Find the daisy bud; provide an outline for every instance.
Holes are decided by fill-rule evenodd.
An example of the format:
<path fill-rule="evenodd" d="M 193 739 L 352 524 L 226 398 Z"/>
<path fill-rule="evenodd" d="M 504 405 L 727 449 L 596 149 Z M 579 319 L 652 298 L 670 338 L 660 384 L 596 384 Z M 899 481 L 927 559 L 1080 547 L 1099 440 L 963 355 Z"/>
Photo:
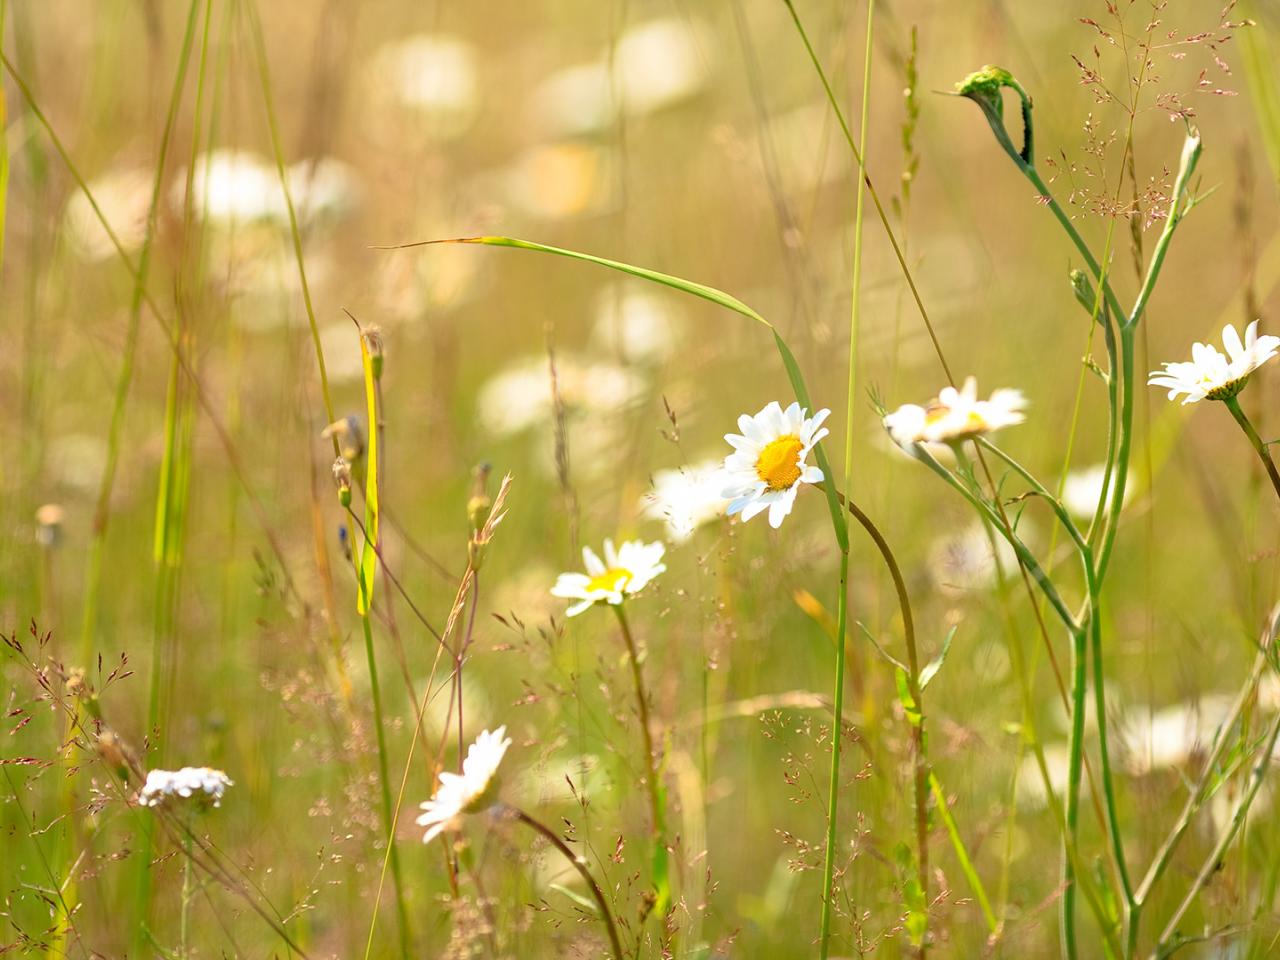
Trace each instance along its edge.
<path fill-rule="evenodd" d="M 382 375 L 384 354 L 384 340 L 380 327 L 370 325 L 361 331 L 361 336 L 370 357 L 373 376 L 375 380 L 380 380 Z"/>
<path fill-rule="evenodd" d="M 957 94 L 972 100 L 981 108 L 998 142 L 1012 158 L 1022 166 L 1032 165 L 1033 143 L 1032 100 L 1008 70 L 988 64 L 956 84 Z M 1004 124 L 1002 91 L 1007 86 L 1020 96 L 1024 133 L 1022 150 L 1016 150 Z"/>
<path fill-rule="evenodd" d="M 351 503 L 352 478 L 350 465 L 346 459 L 340 456 L 334 462 L 332 466 L 332 474 L 337 487 L 340 504 L 345 508 L 349 508 Z"/>
<path fill-rule="evenodd" d="M 1092 317 L 1097 309 L 1096 295 L 1092 284 L 1085 272 L 1079 269 L 1072 269 L 1069 276 L 1073 292 L 1078 302 Z"/>

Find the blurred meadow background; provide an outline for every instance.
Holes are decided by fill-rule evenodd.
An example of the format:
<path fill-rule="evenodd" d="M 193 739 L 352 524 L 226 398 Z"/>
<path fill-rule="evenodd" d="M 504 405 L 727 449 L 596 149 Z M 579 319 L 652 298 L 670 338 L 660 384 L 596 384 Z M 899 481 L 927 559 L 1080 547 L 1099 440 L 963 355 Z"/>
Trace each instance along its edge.
<path fill-rule="evenodd" d="M 855 376 L 848 369 L 857 165 L 788 9 L 780 0 L 484 3 L 2 1 L 5 184 L 0 350 L 0 594 L 5 722 L 0 744 L 0 952 L 54 956 L 605 957 L 610 949 L 588 886 L 547 840 L 497 812 L 472 817 L 446 842 L 422 843 L 417 808 L 459 759 L 453 652 L 465 631 L 464 737 L 506 724 L 501 799 L 544 822 L 585 860 L 609 900 L 628 957 L 815 957 L 819 951 L 839 554 L 820 493 L 804 490 L 783 527 L 726 518 L 719 490 L 689 478 L 724 459 L 739 415 L 796 397 L 766 329 L 711 303 L 600 267 L 538 253 L 416 241 L 487 235 L 521 237 L 645 266 L 727 290 L 776 324 L 829 422 L 838 485 L 852 381 L 852 494 L 891 542 L 911 593 L 921 659 L 950 650 L 927 690 L 929 903 L 917 903 L 911 730 L 887 655 L 904 658 L 895 591 L 868 538 L 853 527 L 831 956 L 1042 956 L 1060 949 L 1061 837 L 1027 743 L 1034 736 L 1061 788 L 1070 726 L 1042 635 L 1065 671 L 1070 642 L 986 533 L 970 507 L 888 441 L 875 404 L 923 403 L 948 382 L 883 228 L 866 201 Z M 1221 0 L 907 3 L 876 6 L 867 92 L 866 164 L 955 376 L 1025 391 L 1027 422 L 1000 435 L 1002 446 L 1091 517 L 1107 446 L 1107 390 L 1081 360 L 1102 347 L 1067 278 L 1082 260 L 954 83 L 988 62 L 1008 67 L 1035 101 L 1035 162 L 1096 252 L 1111 231 L 1110 282 L 1131 303 L 1166 216 L 1188 120 L 1200 131 L 1199 202 L 1179 229 L 1137 339 L 1139 376 L 1235 323 L 1280 333 L 1280 10 L 1257 0 L 1223 11 Z M 1141 876 L 1179 814 L 1280 594 L 1280 514 L 1256 457 L 1216 403 L 1181 407 L 1139 381 L 1129 496 L 1101 611 L 1118 808 L 1133 870 Z M 650 889 L 647 778 L 627 649 L 606 608 L 569 619 L 549 588 L 606 537 L 666 542 L 665 572 L 625 607 L 642 656 L 665 803 L 670 896 Z M 1188 956 L 1268 957 L 1280 937 L 1280 808 L 1268 783 L 1186 920 Z M 802 0 L 795 6 L 856 137 L 864 95 L 865 5 Z M 1152 894 L 1137 949 L 1150 952 L 1230 814 L 1244 779 L 1223 774 Z M 371 425 L 359 330 L 380 328 L 377 432 L 382 545 L 371 618 L 356 609 Z M 156 815 L 136 803 L 138 769 L 208 765 L 232 779 L 219 808 Z M 1280 430 L 1276 371 L 1261 370 L 1241 401 L 1265 439 Z M 1078 845 L 1084 869 L 1106 880 L 1107 835 L 1086 788 Z M 1047 564 L 1069 562 L 1048 510 L 1029 506 L 1020 532 Z M 1239 737 L 1253 744 L 1280 705 L 1280 684 L 1261 678 Z M 1135 42 L 1160 21 L 1126 153 Z M 331 474 L 336 442 L 353 465 L 356 514 L 341 508 Z M 479 548 L 473 523 L 510 473 L 503 520 Z M 1081 906 L 1081 956 L 1111 953 Z M 383 791 L 398 811 L 390 871 Z M 1025 697 L 1012 667 L 1013 646 L 1031 670 Z"/>

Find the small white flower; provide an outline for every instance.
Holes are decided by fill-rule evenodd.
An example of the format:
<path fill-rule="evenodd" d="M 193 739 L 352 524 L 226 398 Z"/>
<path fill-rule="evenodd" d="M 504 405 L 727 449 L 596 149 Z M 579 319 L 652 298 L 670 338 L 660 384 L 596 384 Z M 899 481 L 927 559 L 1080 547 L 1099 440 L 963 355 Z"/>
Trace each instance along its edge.
<path fill-rule="evenodd" d="M 560 575 L 551 590 L 553 596 L 580 601 L 568 608 L 566 616 L 577 616 L 599 601 L 619 606 L 627 596 L 638 593 L 667 568 L 661 561 L 665 551 L 664 545 L 659 542 L 626 541 L 616 551 L 612 540 L 606 539 L 604 543 L 604 561 L 589 547 L 583 547 L 583 557 L 586 573 L 567 572 Z"/>
<path fill-rule="evenodd" d="M 139 805 L 155 808 L 171 797 L 187 799 L 194 797 L 215 807 L 219 806 L 226 788 L 234 784 L 223 771 L 205 767 L 185 767 L 177 771 L 153 770 L 148 772 L 145 783 L 138 796 Z"/>
<path fill-rule="evenodd" d="M 912 404 L 905 405 L 884 417 L 884 424 L 895 441 L 902 446 L 933 442 L 959 442 L 990 433 L 1002 428 L 1023 422 L 1025 418 L 1021 411 L 1027 403 L 1020 390 L 1001 389 L 994 392 L 989 400 L 978 400 L 975 377 L 968 377 L 959 391 L 950 386 L 943 389 L 937 398 L 924 407 Z"/>
<path fill-rule="evenodd" d="M 677 469 L 657 471 L 653 476 L 653 489 L 643 497 L 642 502 L 645 515 L 665 522 L 669 539 L 677 543 L 689 540 L 696 528 L 726 514 L 729 501 L 722 494 L 727 479 L 720 460 L 699 463 Z"/>
<path fill-rule="evenodd" d="M 1106 468 L 1106 464 L 1099 464 L 1068 473 L 1062 490 L 1062 503 L 1070 514 L 1080 519 L 1091 519 L 1095 514 L 1098 503 L 1102 495 Z M 1128 503 L 1133 489 L 1131 473 L 1130 482 L 1126 486 L 1124 501 Z M 1109 499 L 1114 488 L 1115 477 L 1113 473 L 1108 494 Z"/>
<path fill-rule="evenodd" d="M 1224 400 L 1234 397 L 1240 392 L 1253 372 L 1276 355 L 1280 347 L 1280 337 L 1268 335 L 1259 337 L 1257 333 L 1258 319 L 1247 326 L 1244 343 L 1232 325 L 1225 326 L 1222 334 L 1227 357 L 1212 346 L 1197 342 L 1192 346 L 1192 361 L 1186 362 L 1163 363 L 1164 370 L 1150 372 L 1148 384 L 1168 389 L 1168 399 L 1173 400 L 1180 394 L 1186 394 L 1183 405 L 1205 399 Z"/>
<path fill-rule="evenodd" d="M 287 208 L 276 169 L 264 158 L 252 152 L 220 149 L 203 154 L 197 161 L 193 175 L 192 202 L 196 211 L 204 214 L 210 222 L 222 225 L 251 223 L 259 221 L 287 223 Z M 185 198 L 186 171 L 182 170 L 176 178 L 171 193 L 171 200 L 175 208 L 180 208 Z"/>
<path fill-rule="evenodd" d="M 422 841 L 429 842 L 445 830 L 454 831 L 458 829 L 463 815 L 482 811 L 494 805 L 497 785 L 495 774 L 512 740 L 505 736 L 505 725 L 491 732 L 486 730 L 480 734 L 469 748 L 460 774 L 440 772 L 439 785 L 433 797 L 420 805 L 424 812 L 416 819 L 416 823 L 427 828 Z"/>
<path fill-rule="evenodd" d="M 818 410 L 812 418 L 806 418 L 807 411 L 794 401 L 785 411 L 774 400 L 754 416 L 743 415 L 737 420 L 741 434 L 726 434 L 725 439 L 736 450 L 724 460 L 726 485 L 721 495 L 732 500 L 727 511 L 730 515 L 741 513 L 744 522 L 768 509 L 770 526 L 777 528 L 791 511 L 801 484 L 821 483 L 824 478 L 821 468 L 805 465 L 808 454 L 830 431 L 820 426 L 831 413 L 828 409 Z"/>

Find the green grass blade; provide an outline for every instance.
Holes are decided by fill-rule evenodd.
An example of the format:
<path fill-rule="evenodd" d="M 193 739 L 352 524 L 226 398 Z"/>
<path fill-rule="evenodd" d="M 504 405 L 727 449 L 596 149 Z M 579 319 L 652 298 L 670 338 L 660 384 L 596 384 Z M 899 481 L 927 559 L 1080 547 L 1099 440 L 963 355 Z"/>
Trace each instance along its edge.
<path fill-rule="evenodd" d="M 379 533 L 378 468 L 379 457 L 378 444 L 378 411 L 376 399 L 377 394 L 372 361 L 364 336 L 360 336 L 360 345 L 367 403 L 368 431 L 368 445 L 365 493 L 365 537 L 361 554 L 359 570 L 359 591 L 357 601 L 358 612 L 363 616 L 369 613 L 372 602 L 374 577 L 377 563 L 377 546 Z"/>

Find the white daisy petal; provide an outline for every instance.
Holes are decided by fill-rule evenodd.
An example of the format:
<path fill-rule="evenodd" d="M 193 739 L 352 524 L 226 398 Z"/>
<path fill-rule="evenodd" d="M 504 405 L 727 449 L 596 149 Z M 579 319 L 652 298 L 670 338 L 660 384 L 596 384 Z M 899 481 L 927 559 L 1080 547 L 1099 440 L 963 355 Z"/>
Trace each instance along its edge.
<path fill-rule="evenodd" d="M 583 549 L 584 563 L 588 574 L 573 572 L 561 573 L 550 591 L 554 596 L 577 601 L 567 609 L 566 616 L 572 617 L 584 612 L 599 601 L 615 605 L 623 603 L 627 597 L 637 593 L 667 568 L 661 563 L 666 547 L 660 542 L 646 544 L 641 541 L 627 541 L 617 546 L 609 538 L 603 543 L 604 561 L 588 547 Z"/>
<path fill-rule="evenodd" d="M 1226 357 L 1213 346 L 1197 342 L 1192 345 L 1192 360 L 1188 362 L 1171 362 L 1163 364 L 1164 369 L 1150 373 L 1148 384 L 1167 390 L 1168 399 L 1173 400 L 1183 394 L 1183 405 L 1205 399 L 1226 400 L 1235 397 L 1243 388 L 1254 371 L 1274 358 L 1280 346 L 1280 337 L 1257 335 L 1258 320 L 1247 325 L 1243 343 L 1236 329 L 1230 325 L 1223 328 L 1222 340 L 1227 352 Z"/>

